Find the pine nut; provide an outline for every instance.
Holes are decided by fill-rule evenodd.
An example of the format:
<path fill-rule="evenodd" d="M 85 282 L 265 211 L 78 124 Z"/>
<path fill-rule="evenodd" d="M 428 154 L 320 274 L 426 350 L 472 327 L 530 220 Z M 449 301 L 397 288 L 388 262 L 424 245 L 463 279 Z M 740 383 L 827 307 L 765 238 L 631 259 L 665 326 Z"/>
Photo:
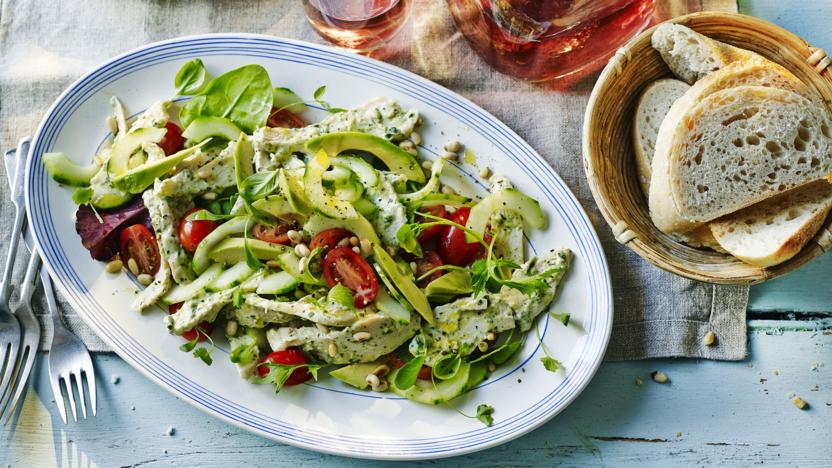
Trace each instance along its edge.
<path fill-rule="evenodd" d="M 289 239 L 292 244 L 297 244 L 301 242 L 302 241 L 302 237 L 301 233 L 296 230 L 290 230 L 286 232 Z"/>
<path fill-rule="evenodd" d="M 153 281 L 153 277 L 152 276 L 148 274 L 142 273 L 137 276 L 137 281 L 141 284 L 145 286 L 146 286 L 150 285 Z"/>
<path fill-rule="evenodd" d="M 441 158 L 454 161 L 458 159 L 458 155 L 457 153 L 449 152 L 444 152 L 441 156 Z"/>
<path fill-rule="evenodd" d="M 360 247 L 356 246 L 355 245 L 352 249 L 356 254 L 360 254 L 361 252 Z"/>
<path fill-rule="evenodd" d="M 301 257 L 298 262 L 298 269 L 301 273 L 302 272 L 305 270 L 306 264 L 308 257 Z"/>
<path fill-rule="evenodd" d="M 332 357 L 336 356 L 338 352 L 338 348 L 336 344 L 333 342 L 328 345 L 328 354 Z"/>
<path fill-rule="evenodd" d="M 663 384 L 669 382 L 669 378 L 663 372 L 659 371 L 653 371 L 650 375 L 653 380 L 658 383 Z"/>
<path fill-rule="evenodd" d="M 488 364 L 488 370 L 489 372 L 493 372 L 496 370 L 496 366 L 493 362 L 489 361 Z"/>
<path fill-rule="evenodd" d="M 234 320 L 229 320 L 226 324 L 225 331 L 227 336 L 231 337 L 236 336 L 236 335 L 238 331 L 238 323 Z"/>
<path fill-rule="evenodd" d="M 380 381 L 379 377 L 372 373 L 367 375 L 366 380 L 367 382 L 373 389 L 377 388 L 380 383 Z"/>
<path fill-rule="evenodd" d="M 316 323 L 316 327 L 320 332 L 324 334 L 328 334 L 329 332 L 329 328 L 325 325 L 318 323 Z"/>
<path fill-rule="evenodd" d="M 115 274 L 121 271 L 123 267 L 123 262 L 117 258 L 112 260 L 106 264 L 105 269 L 108 273 Z"/>
<path fill-rule="evenodd" d="M 202 195 L 202 198 L 207 201 L 211 201 L 216 200 L 216 199 L 218 195 L 214 192 L 207 192 Z"/>
<path fill-rule="evenodd" d="M 433 168 L 432 167 L 433 162 L 429 160 L 426 160 L 421 163 L 421 167 L 426 171 L 429 171 Z"/>
<path fill-rule="evenodd" d="M 388 374 L 390 370 L 389 366 L 385 364 L 381 364 L 374 370 L 372 374 L 375 375 L 380 378 L 383 377 Z"/>
<path fill-rule="evenodd" d="M 497 337 L 495 333 L 493 332 L 488 332 L 486 336 L 486 340 L 491 341 L 495 341 Z"/>
<path fill-rule="evenodd" d="M 478 343 L 477 347 L 479 351 L 483 353 L 487 351 L 489 347 L 488 343 L 486 341 L 482 341 Z"/>
<path fill-rule="evenodd" d="M 211 176 L 211 172 L 208 168 L 203 168 L 198 170 L 195 174 L 197 178 L 202 179 L 206 179 L 210 177 Z"/>
<path fill-rule="evenodd" d="M 303 243 L 300 243 L 295 246 L 295 253 L 300 257 L 307 257 L 311 254 L 310 250 L 307 245 Z"/>
<path fill-rule="evenodd" d="M 457 140 L 453 140 L 448 142 L 444 145 L 444 149 L 449 152 L 456 153 L 458 153 L 462 148 L 462 144 Z"/>
<path fill-rule="evenodd" d="M 348 240 L 351 245 L 353 246 L 357 246 L 359 245 L 359 241 L 358 237 L 354 236 L 351 236 Z"/>
<path fill-rule="evenodd" d="M 365 257 L 369 256 L 372 252 L 372 243 L 367 239 L 366 238 L 362 238 L 359 242 L 360 246 L 360 250 L 361 254 Z"/>
<path fill-rule="evenodd" d="M 366 332 L 358 332 L 353 335 L 353 340 L 359 342 L 365 341 L 369 340 L 372 336 L 370 333 Z"/>
<path fill-rule="evenodd" d="M 337 244 L 338 247 L 348 246 L 349 244 L 349 239 L 347 238 L 342 238 Z"/>
<path fill-rule="evenodd" d="M 489 177 L 491 175 L 491 171 L 489 167 L 488 166 L 484 166 L 486 167 L 481 168 L 479 173 L 480 177 L 485 179 Z"/>
<path fill-rule="evenodd" d="M 415 146 L 413 142 L 409 140 L 403 140 L 403 141 L 399 143 L 399 147 L 403 150 L 406 151 L 410 151 L 410 150 L 415 148 Z"/>
<path fill-rule="evenodd" d="M 417 147 L 413 146 L 408 149 L 407 149 L 404 151 L 414 156 L 416 156 L 418 153 Z"/>
<path fill-rule="evenodd" d="M 715 344 L 716 338 L 716 334 L 712 331 L 708 331 L 703 338 L 703 344 L 707 346 L 711 346 Z"/>
<path fill-rule="evenodd" d="M 137 262 L 131 256 L 128 260 L 127 265 L 128 265 L 128 269 L 134 276 L 138 276 L 140 272 L 139 269 Z"/>
<path fill-rule="evenodd" d="M 413 131 L 410 136 L 409 138 L 413 143 L 415 145 L 420 145 L 422 141 L 421 135 L 417 132 Z"/>

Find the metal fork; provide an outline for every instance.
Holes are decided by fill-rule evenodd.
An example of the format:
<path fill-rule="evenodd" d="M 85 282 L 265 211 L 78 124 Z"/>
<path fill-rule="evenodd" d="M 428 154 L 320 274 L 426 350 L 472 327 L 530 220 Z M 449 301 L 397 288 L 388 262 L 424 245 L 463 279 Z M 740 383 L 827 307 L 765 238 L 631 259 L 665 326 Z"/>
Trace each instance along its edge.
<path fill-rule="evenodd" d="M 48 364 L 51 387 L 63 421 L 66 425 L 67 419 L 65 404 L 61 389 L 61 381 L 65 385 L 73 420 L 77 422 L 76 404 L 73 395 L 71 381 L 75 382 L 82 414 L 86 420 L 87 415 L 82 378 L 82 372 L 85 376 L 88 386 L 89 399 L 93 416 L 96 416 L 96 390 L 94 369 L 88 350 L 81 340 L 75 335 L 65 328 L 60 317 L 60 312 L 57 306 L 51 280 L 45 269 L 41 269 L 40 275 L 53 323 L 54 331 L 52 342 L 48 358 Z"/>
<path fill-rule="evenodd" d="M 35 362 L 41 333 L 41 327 L 31 307 L 31 300 L 38 278 L 37 274 L 40 263 L 40 257 L 35 250 L 30 257 L 20 295 L 20 302 L 15 312 L 22 329 L 22 340 L 12 382 L 4 400 L 0 404 L 0 420 L 3 425 L 8 424 L 13 418 L 18 404 L 28 385 L 28 380 Z M 15 173 L 18 162 L 17 151 L 6 152 L 4 161 L 9 184 L 13 187 L 13 180 L 11 174 Z M 23 235 L 24 246 L 32 253 L 33 240 L 31 228 L 27 227 Z M 8 406 L 4 405 L 8 402 Z"/>
<path fill-rule="evenodd" d="M 4 397 L 7 392 L 11 392 L 10 383 L 19 351 L 21 336 L 21 329 L 18 319 L 10 312 L 9 303 L 11 288 L 11 277 L 25 214 L 23 203 L 24 199 L 23 183 L 24 173 L 24 164 L 18 164 L 15 174 L 11 200 L 15 207 L 15 216 L 2 281 L 0 285 L 0 397 Z M 17 150 L 19 154 L 28 154 L 29 138 L 24 138 L 19 142 Z"/>

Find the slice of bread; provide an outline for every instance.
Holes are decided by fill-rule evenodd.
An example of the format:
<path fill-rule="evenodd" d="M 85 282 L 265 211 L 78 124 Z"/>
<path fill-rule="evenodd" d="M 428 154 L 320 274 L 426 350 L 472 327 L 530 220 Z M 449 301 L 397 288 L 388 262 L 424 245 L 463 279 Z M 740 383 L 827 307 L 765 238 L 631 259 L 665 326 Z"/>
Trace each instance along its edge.
<path fill-rule="evenodd" d="M 715 92 L 682 114 L 674 128 L 665 128 L 669 115 L 662 124 L 652 167 L 653 173 L 649 199 L 651 217 L 658 228 L 667 233 L 687 232 L 707 222 L 751 205 L 782 192 L 819 180 L 832 170 L 832 123 L 827 109 L 792 91 L 756 86 L 741 86 Z"/>
<path fill-rule="evenodd" d="M 682 81 L 674 79 L 660 79 L 650 84 L 642 93 L 637 104 L 632 130 L 637 169 L 640 182 L 645 195 L 649 193 L 649 189 L 651 174 L 651 166 L 657 137 L 660 125 L 675 101 L 683 95 L 691 86 Z"/>
<path fill-rule="evenodd" d="M 726 251 L 743 261 L 761 267 L 768 267 L 784 262 L 797 254 L 822 226 L 832 206 L 832 184 L 822 180 L 777 196 L 710 223 L 710 228 L 715 238 Z"/>
<path fill-rule="evenodd" d="M 707 37 L 681 25 L 670 23 L 663 23 L 656 28 L 651 37 L 651 44 L 660 54 L 665 62 L 674 74 L 691 85 L 709 73 L 719 69 L 734 61 L 750 60 L 761 57 L 750 51 L 732 46 Z"/>

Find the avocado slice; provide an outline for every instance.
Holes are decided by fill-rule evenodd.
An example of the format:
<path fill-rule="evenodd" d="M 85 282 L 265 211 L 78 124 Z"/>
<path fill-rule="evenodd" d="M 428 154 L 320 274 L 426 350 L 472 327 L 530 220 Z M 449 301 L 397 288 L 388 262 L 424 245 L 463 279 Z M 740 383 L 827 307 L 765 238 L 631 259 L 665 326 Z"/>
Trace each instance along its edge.
<path fill-rule="evenodd" d="M 367 363 L 360 363 L 343 366 L 330 372 L 330 375 L 350 385 L 359 389 L 366 389 L 369 385 L 367 381 L 367 376 L 373 372 L 376 368 L 385 363 L 380 359 L 373 362 Z"/>
<path fill-rule="evenodd" d="M 430 282 L 425 289 L 425 293 L 429 301 L 436 302 L 447 302 L 459 295 L 469 294 L 473 292 L 470 272 L 459 270 L 453 270 L 447 272 L 440 277 Z"/>
<path fill-rule="evenodd" d="M 416 158 L 389 141 L 373 135 L 357 132 L 337 132 L 324 135 L 311 139 L 306 145 L 308 150 L 314 154 L 323 149 L 329 156 L 335 156 L 344 151 L 355 150 L 364 151 L 372 154 L 383 161 L 390 170 L 403 175 L 409 180 L 421 183 L 425 183 L 425 176 Z"/>
<path fill-rule="evenodd" d="M 213 248 L 223 240 L 235 234 L 242 234 L 253 225 L 251 217 L 247 216 L 238 216 L 227 221 L 220 225 L 204 238 L 198 245 L 192 260 L 192 268 L 198 274 L 204 272 L 212 263 L 209 255 Z"/>
<path fill-rule="evenodd" d="M 285 196 L 295 212 L 308 216 L 312 211 L 311 205 L 304 192 L 304 189 L 296 179 L 288 175 L 285 169 L 280 169 L 278 175 L 278 187 L 282 195 Z"/>
<path fill-rule="evenodd" d="M 182 150 L 165 158 L 148 163 L 143 164 L 127 171 L 118 176 L 111 179 L 113 186 L 119 189 L 130 193 L 137 194 L 142 192 L 148 187 L 153 184 L 156 178 L 164 175 L 185 159 L 191 156 L 202 146 L 210 141 L 210 139 L 204 141 L 198 145 Z"/>
<path fill-rule="evenodd" d="M 319 150 L 316 155 L 307 162 L 305 172 L 303 178 L 303 184 L 304 190 L 312 206 L 325 215 L 333 218 L 342 219 L 348 219 L 356 217 L 357 213 L 350 202 L 339 198 L 330 194 L 325 191 L 322 178 L 323 174 L 330 166 L 330 161 L 325 151 Z"/>
<path fill-rule="evenodd" d="M 308 221 L 304 224 L 304 230 L 313 234 L 332 228 L 342 228 L 351 232 L 360 238 L 367 239 L 374 245 L 378 245 L 380 241 L 373 227 L 368 220 L 358 213 L 356 217 L 349 219 L 341 219 L 329 218 L 320 214 L 316 213 L 309 217 Z"/>
<path fill-rule="evenodd" d="M 245 250 L 244 246 L 246 239 L 237 237 L 235 238 L 227 238 L 218 243 L 208 254 L 209 258 L 216 262 L 230 264 L 245 262 Z M 257 239 L 248 239 L 249 248 L 259 260 L 268 260 L 275 259 L 280 255 L 292 249 L 283 245 L 270 243 Z"/>
<path fill-rule="evenodd" d="M 114 140 L 110 157 L 107 163 L 107 169 L 111 178 L 115 178 L 125 173 L 129 170 L 129 162 L 131 155 L 140 149 L 144 143 L 159 143 L 165 136 L 167 132 L 167 128 L 161 128 L 152 127 L 148 128 L 141 128 L 120 136 Z"/>
<path fill-rule="evenodd" d="M 99 166 L 94 163 L 85 166 L 79 165 L 74 162 L 63 152 L 52 152 L 43 154 L 42 159 L 44 166 L 53 179 L 60 184 L 78 187 L 85 187 L 89 185 L 92 178 L 99 170 Z"/>
<path fill-rule="evenodd" d="M 212 117 L 201 117 L 192 121 L 181 135 L 191 142 L 200 142 L 211 137 L 217 137 L 232 141 L 238 139 L 243 131 L 227 118 L 211 116 Z"/>
<path fill-rule="evenodd" d="M 254 167 L 253 162 L 254 150 L 253 145 L 244 133 L 238 130 L 235 138 L 239 137 L 234 149 L 233 156 L 236 180 L 238 191 L 242 191 L 242 184 L 245 179 L 254 173 Z"/>
<path fill-rule="evenodd" d="M 432 309 L 425 295 L 411 279 L 400 272 L 398 266 L 393 258 L 378 244 L 373 244 L 373 250 L 374 258 L 376 262 L 399 291 L 404 297 L 425 320 L 433 326 L 435 320 Z"/>
<path fill-rule="evenodd" d="M 255 208 L 276 217 L 280 217 L 288 214 L 297 213 L 289 201 L 281 195 L 271 195 L 255 201 L 251 204 Z"/>
<path fill-rule="evenodd" d="M 472 207 L 466 227 L 477 233 L 482 234 L 492 214 L 497 210 L 504 209 L 515 211 L 523 220 L 526 230 L 535 229 L 545 229 L 547 225 L 547 218 L 537 201 L 513 188 L 505 188 L 489 195 Z M 466 233 L 466 242 L 473 242 L 477 240 L 470 233 Z"/>

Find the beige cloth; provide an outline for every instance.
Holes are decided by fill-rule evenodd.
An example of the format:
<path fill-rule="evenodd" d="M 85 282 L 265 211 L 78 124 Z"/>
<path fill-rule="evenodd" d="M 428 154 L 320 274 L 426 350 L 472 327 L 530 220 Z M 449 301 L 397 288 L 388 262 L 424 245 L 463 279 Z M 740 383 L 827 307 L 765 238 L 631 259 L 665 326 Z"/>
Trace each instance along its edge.
<path fill-rule="evenodd" d="M 592 79 L 585 80 L 566 92 L 555 92 L 500 74 L 483 63 L 454 28 L 443 0 L 415 0 L 410 24 L 398 40 L 401 53 L 387 60 L 427 77 L 473 100 L 513 128 L 544 156 L 575 192 L 602 238 L 612 274 L 615 299 L 615 327 L 607 359 L 634 359 L 665 356 L 683 356 L 719 359 L 743 359 L 746 351 L 745 309 L 748 289 L 744 287 L 718 287 L 682 279 L 657 269 L 614 241 L 609 229 L 595 207 L 583 174 L 580 145 L 581 125 Z M 270 1 L 195 0 L 174 2 L 90 0 L 57 2 L 46 0 L 0 0 L 0 141 L 5 149 L 12 147 L 20 137 L 32 134 L 48 106 L 64 88 L 86 71 L 114 55 L 149 42 L 185 35 L 215 32 L 246 32 L 268 34 L 322 43 L 304 20 L 303 8 L 298 0 Z M 69 326 L 85 340 L 91 350 L 101 351 L 109 349 L 82 322 L 70 308 L 63 304 Z M 700 8 L 703 1 L 667 1 L 660 8 L 678 13 Z M 0 219 L 9 222 L 11 210 L 5 183 L 0 185 Z M 718 346 L 702 347 L 700 338 L 711 329 L 718 335 Z M 710 0 L 712 6 L 736 8 L 732 0 Z M 19 256 L 17 279 L 22 277 L 25 255 Z M 36 297 L 36 310 L 46 312 L 40 293 Z M 47 344 L 52 324 L 44 321 Z M 5 238 L 1 238 L 0 251 L 5 251 Z"/>

